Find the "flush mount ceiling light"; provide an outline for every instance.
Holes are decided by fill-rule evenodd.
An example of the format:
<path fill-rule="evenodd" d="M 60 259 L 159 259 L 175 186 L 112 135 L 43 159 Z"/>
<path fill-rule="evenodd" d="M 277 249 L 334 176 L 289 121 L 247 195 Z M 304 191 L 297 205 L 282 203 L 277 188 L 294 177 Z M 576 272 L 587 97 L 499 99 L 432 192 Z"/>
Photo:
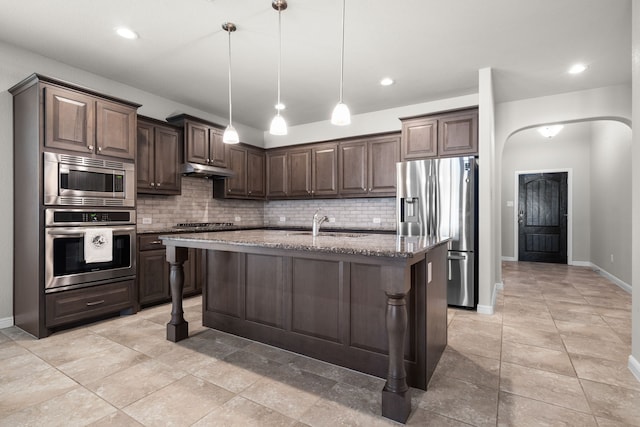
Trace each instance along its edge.
<path fill-rule="evenodd" d="M 119 27 L 115 29 L 115 30 L 118 35 L 124 38 L 129 39 L 131 40 L 136 39 L 140 36 L 134 31 L 128 28 L 124 27 Z"/>
<path fill-rule="evenodd" d="M 387 77 L 380 79 L 380 85 L 385 86 L 389 86 L 394 84 L 395 82 L 394 80 L 388 77 Z"/>
<path fill-rule="evenodd" d="M 538 128 L 539 133 L 545 137 L 550 139 L 551 138 L 555 136 L 562 130 L 564 126 L 562 125 L 552 125 L 550 126 L 545 126 Z"/>
<path fill-rule="evenodd" d="M 587 66 L 586 65 L 581 63 L 576 63 L 578 64 L 575 64 L 567 71 L 571 74 L 579 74 L 583 72 L 587 69 Z"/>
<path fill-rule="evenodd" d="M 276 103 L 277 114 L 273 119 L 270 126 L 270 134 L 275 135 L 287 135 L 287 126 L 285 121 L 279 112 L 282 110 L 277 107 L 282 105 L 280 98 L 281 67 L 282 40 L 281 23 L 281 12 L 287 8 L 287 4 L 286 0 L 272 0 L 272 7 L 278 11 L 278 28 L 279 48 L 278 61 L 277 84 L 277 105 Z"/>
<path fill-rule="evenodd" d="M 232 124 L 232 82 L 231 59 L 231 33 L 236 31 L 236 25 L 230 22 L 222 23 L 222 27 L 228 34 L 228 80 L 229 102 L 229 124 L 226 128 L 223 135 L 223 143 L 230 144 L 235 144 L 239 143 L 239 136 Z"/>
<path fill-rule="evenodd" d="M 344 58 L 344 44 L 345 22 L 345 4 L 346 0 L 343 0 L 342 5 L 342 36 L 340 82 L 340 96 L 339 101 L 332 112 L 331 123 L 335 125 L 348 125 L 351 123 L 349 107 L 343 102 L 343 92 Z"/>

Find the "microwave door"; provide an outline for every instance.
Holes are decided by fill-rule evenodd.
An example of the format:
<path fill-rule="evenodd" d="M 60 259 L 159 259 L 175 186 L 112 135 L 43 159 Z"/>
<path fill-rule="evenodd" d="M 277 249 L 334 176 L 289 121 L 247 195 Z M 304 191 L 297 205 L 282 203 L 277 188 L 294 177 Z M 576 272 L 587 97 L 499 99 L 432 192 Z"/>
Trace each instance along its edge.
<path fill-rule="evenodd" d="M 124 171 L 102 169 L 84 166 L 60 164 L 59 169 L 59 196 L 66 196 L 95 197 L 120 198 L 124 198 L 124 180 L 125 176 Z"/>

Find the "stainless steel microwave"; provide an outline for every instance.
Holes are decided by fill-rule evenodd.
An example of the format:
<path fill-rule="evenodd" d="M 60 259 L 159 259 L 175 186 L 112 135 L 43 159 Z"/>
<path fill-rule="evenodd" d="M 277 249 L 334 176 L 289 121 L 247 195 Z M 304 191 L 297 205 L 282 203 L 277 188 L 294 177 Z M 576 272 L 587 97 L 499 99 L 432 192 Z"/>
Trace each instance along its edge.
<path fill-rule="evenodd" d="M 44 152 L 44 205 L 63 206 L 84 206 L 133 207 L 135 203 L 135 173 L 134 164 L 58 153 Z"/>

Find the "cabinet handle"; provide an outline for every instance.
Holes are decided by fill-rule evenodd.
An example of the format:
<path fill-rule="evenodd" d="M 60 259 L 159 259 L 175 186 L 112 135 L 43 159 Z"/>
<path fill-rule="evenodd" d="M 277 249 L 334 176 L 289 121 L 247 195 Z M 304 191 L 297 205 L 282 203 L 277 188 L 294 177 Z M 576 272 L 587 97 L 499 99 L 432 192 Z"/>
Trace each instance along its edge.
<path fill-rule="evenodd" d="M 160 240 L 153 240 L 155 241 L 151 241 L 150 244 L 162 244 L 162 241 Z"/>
<path fill-rule="evenodd" d="M 94 147 L 91 145 L 87 146 L 87 147 L 89 151 L 93 151 Z"/>
<path fill-rule="evenodd" d="M 94 306 L 102 304 L 106 301 L 104 300 L 98 300 L 100 301 L 88 302 L 87 301 L 86 306 L 91 307 L 89 306 Z"/>
<path fill-rule="evenodd" d="M 152 187 L 156 186 L 155 185 L 155 183 L 151 182 L 150 185 Z"/>

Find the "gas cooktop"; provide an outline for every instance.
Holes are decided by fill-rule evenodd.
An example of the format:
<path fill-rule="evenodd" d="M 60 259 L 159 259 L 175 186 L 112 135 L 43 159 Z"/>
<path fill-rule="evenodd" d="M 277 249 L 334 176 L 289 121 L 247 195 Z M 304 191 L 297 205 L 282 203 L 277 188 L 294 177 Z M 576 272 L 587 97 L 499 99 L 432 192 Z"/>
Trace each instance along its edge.
<path fill-rule="evenodd" d="M 228 222 L 201 222 L 197 223 L 193 222 L 194 223 L 178 223 L 174 228 L 186 230 L 204 231 L 213 230 L 220 230 L 227 229 L 235 224 Z"/>

